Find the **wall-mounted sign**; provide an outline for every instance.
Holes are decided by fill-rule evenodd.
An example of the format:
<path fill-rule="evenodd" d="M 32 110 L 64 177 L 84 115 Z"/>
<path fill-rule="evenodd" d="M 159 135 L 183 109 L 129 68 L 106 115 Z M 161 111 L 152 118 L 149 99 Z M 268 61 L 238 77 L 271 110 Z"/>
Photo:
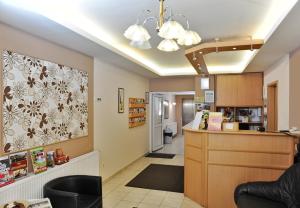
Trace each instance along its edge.
<path fill-rule="evenodd" d="M 209 90 L 205 91 L 205 103 L 214 103 L 214 91 L 212 90 Z"/>

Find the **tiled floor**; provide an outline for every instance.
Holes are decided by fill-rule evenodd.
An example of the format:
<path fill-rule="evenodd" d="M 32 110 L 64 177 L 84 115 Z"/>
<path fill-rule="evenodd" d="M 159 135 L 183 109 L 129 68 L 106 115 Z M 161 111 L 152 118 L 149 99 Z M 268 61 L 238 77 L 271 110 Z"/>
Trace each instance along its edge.
<path fill-rule="evenodd" d="M 183 155 L 184 153 L 184 139 L 183 135 L 179 135 L 174 138 L 173 139 L 171 144 L 165 144 L 163 148 L 160 150 L 156 152 L 160 153 L 164 153 L 175 154 Z"/>
<path fill-rule="evenodd" d="M 127 187 L 125 185 L 146 167 L 152 163 L 160 164 L 179 165 L 183 165 L 184 163 L 183 155 L 177 155 L 172 159 L 146 158 L 142 158 L 137 161 L 115 176 L 108 181 L 103 185 L 103 198 L 104 208 L 201 208 L 201 207 L 180 193 L 153 190 Z"/>

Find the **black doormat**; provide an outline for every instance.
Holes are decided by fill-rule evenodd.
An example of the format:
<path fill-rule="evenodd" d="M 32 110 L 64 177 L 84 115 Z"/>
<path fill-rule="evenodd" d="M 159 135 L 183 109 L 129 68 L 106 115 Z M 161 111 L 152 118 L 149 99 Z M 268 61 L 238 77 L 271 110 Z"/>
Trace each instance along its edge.
<path fill-rule="evenodd" d="M 125 186 L 141 188 L 158 190 L 174 192 L 183 193 L 184 191 L 184 167 L 182 166 L 163 165 L 159 164 L 151 164 L 146 168 L 132 180 Z"/>
<path fill-rule="evenodd" d="M 170 159 L 174 158 L 175 154 L 171 154 L 159 153 L 149 153 L 144 157 L 159 158 Z"/>

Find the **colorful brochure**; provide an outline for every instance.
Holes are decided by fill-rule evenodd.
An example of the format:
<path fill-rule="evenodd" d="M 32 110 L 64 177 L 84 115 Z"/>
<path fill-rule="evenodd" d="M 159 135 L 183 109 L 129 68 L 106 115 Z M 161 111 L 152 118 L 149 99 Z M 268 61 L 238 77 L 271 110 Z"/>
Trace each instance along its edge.
<path fill-rule="evenodd" d="M 209 115 L 208 126 L 208 130 L 211 131 L 220 131 L 222 130 L 223 114 L 220 112 L 210 112 Z"/>
<path fill-rule="evenodd" d="M 47 166 L 45 153 L 43 148 L 42 147 L 38 147 L 40 148 L 37 148 L 30 150 L 32 163 L 33 167 L 33 170 L 35 174 L 37 174 L 43 172 L 47 170 Z"/>
<path fill-rule="evenodd" d="M 17 153 L 9 155 L 10 164 L 11 168 L 12 173 L 13 171 L 14 179 L 18 179 L 27 176 L 28 171 L 28 167 L 27 152 L 19 152 L 21 153 Z"/>
<path fill-rule="evenodd" d="M 0 187 L 1 187 L 5 186 L 14 182 L 13 172 L 12 172 L 10 168 L 10 164 L 8 156 L 3 156 L 5 157 L 0 157 Z"/>

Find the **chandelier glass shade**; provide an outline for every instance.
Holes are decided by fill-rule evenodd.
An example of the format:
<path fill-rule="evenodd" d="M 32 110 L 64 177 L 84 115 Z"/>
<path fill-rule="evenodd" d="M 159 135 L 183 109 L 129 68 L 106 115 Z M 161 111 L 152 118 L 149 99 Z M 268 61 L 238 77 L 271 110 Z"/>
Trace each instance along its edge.
<path fill-rule="evenodd" d="M 201 38 L 197 32 L 189 30 L 186 30 L 184 35 L 179 38 L 178 37 L 177 43 L 180 45 L 190 46 L 196 44 L 197 44 L 201 42 Z"/>
<path fill-rule="evenodd" d="M 164 0 L 159 0 L 160 4 L 160 13 L 159 18 L 152 16 L 148 15 L 152 12 L 149 10 L 143 10 L 148 12 L 148 13 L 143 23 L 140 23 L 139 17 L 136 23 L 128 27 L 126 31 L 124 32 L 124 36 L 131 41 L 130 44 L 132 46 L 141 49 L 150 49 L 151 45 L 149 41 L 151 38 L 150 34 L 144 26 L 149 20 L 156 20 L 156 27 L 159 37 L 164 38 L 159 44 L 157 48 L 162 51 L 169 52 L 180 50 L 178 44 L 184 46 L 189 46 L 200 43 L 201 39 L 198 33 L 189 29 L 189 23 L 187 19 L 184 15 L 180 14 L 173 14 L 171 9 L 170 11 L 170 15 L 166 17 L 165 14 L 166 9 L 164 9 Z M 187 24 L 186 29 L 178 22 L 174 20 L 174 17 L 181 17 L 185 18 Z"/>
<path fill-rule="evenodd" d="M 157 48 L 162 51 L 169 52 L 175 51 L 179 50 L 179 46 L 177 44 L 175 40 L 171 39 L 166 39 L 162 40 L 159 44 Z"/>
<path fill-rule="evenodd" d="M 185 30 L 181 24 L 173 20 L 172 20 L 165 22 L 160 29 L 158 35 L 163 38 L 166 39 L 177 39 L 182 38 L 185 34 Z"/>
<path fill-rule="evenodd" d="M 133 25 L 132 25 L 124 32 L 124 36 L 128 39 L 132 41 L 137 41 L 141 42 L 148 41 L 151 37 L 147 30 L 141 25 L 135 24 Z"/>

